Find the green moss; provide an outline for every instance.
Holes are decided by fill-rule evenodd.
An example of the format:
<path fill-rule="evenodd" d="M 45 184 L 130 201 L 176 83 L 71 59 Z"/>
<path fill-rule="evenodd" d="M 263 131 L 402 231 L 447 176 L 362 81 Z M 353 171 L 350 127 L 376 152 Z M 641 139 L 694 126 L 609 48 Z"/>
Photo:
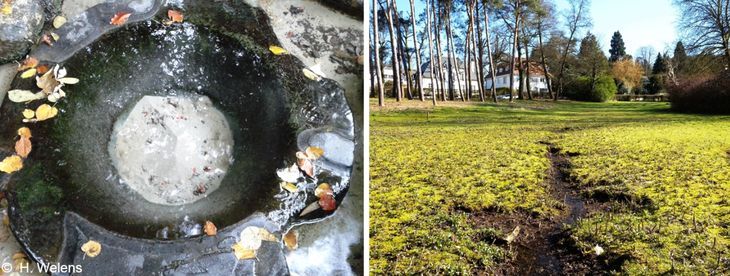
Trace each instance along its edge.
<path fill-rule="evenodd" d="M 45 179 L 42 165 L 35 165 L 21 171 L 18 175 L 18 183 L 16 189 L 18 203 L 24 216 L 29 216 L 38 217 L 43 220 L 50 218 L 56 212 L 60 210 L 60 203 L 63 196 L 62 190 L 51 181 Z"/>

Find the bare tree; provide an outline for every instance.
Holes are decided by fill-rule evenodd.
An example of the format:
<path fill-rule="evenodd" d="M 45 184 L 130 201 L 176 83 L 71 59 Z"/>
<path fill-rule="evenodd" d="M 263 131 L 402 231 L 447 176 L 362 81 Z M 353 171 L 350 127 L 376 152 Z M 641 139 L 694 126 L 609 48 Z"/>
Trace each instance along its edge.
<path fill-rule="evenodd" d="M 656 53 L 656 50 L 650 45 L 646 45 L 648 46 L 643 46 L 638 49 L 637 54 L 637 62 L 643 66 L 644 72 L 645 75 L 649 75 L 651 73 L 652 67 L 652 62 L 654 57 Z"/>
<path fill-rule="evenodd" d="M 379 34 L 378 23 L 377 4 L 373 2 L 373 8 L 372 6 L 373 14 L 373 22 L 374 44 L 375 74 L 376 84 L 378 92 L 378 102 L 379 106 L 384 106 L 384 90 L 382 78 L 382 70 L 381 66 L 380 55 L 378 47 L 379 43 Z"/>
<path fill-rule="evenodd" d="M 493 102 L 497 103 L 496 86 L 495 88 L 496 82 L 496 74 L 493 56 L 492 53 L 490 37 L 489 16 L 489 11 L 490 1 L 486 0 L 483 0 L 484 8 L 485 34 L 486 32 L 486 50 L 488 55 L 488 59 L 490 64 L 491 88 L 491 94 Z"/>
<path fill-rule="evenodd" d="M 681 12 L 681 18 L 679 22 L 680 29 L 684 31 L 685 41 L 688 41 L 688 47 L 690 51 L 703 50 L 724 56 L 726 64 L 730 67 L 730 1 L 726 0 L 673 0 L 674 4 L 678 7 Z"/>
<path fill-rule="evenodd" d="M 415 15 L 414 0 L 410 0 L 411 20 L 412 27 L 413 33 L 413 38 L 414 46 L 416 50 L 416 60 L 417 76 L 416 83 L 419 94 L 419 99 L 424 102 L 424 94 L 422 84 L 421 60 L 419 55 L 420 51 L 419 44 L 416 40 L 416 28 Z"/>
<path fill-rule="evenodd" d="M 435 34 L 436 38 L 436 44 L 439 72 L 439 85 L 441 97 L 441 101 L 446 101 L 446 91 L 445 87 L 446 77 L 443 67 L 444 63 L 442 59 L 443 51 L 441 45 L 441 35 L 440 31 L 443 24 L 443 17 L 439 17 L 437 13 L 439 9 L 436 4 L 437 2 L 433 0 L 432 5 L 432 13 L 434 21 L 438 21 L 434 29 Z"/>
<path fill-rule="evenodd" d="M 428 0 L 426 4 L 426 32 L 428 33 L 429 53 L 429 64 L 430 74 L 431 86 L 432 102 L 435 107 L 436 103 L 436 84 L 434 80 L 435 71 L 434 70 L 435 68 L 433 63 L 434 59 L 433 50 L 431 22 L 431 15 L 430 11 L 431 5 L 432 0 Z"/>
<path fill-rule="evenodd" d="M 589 16 L 589 10 L 590 0 L 570 0 L 569 2 L 571 7 L 569 12 L 566 16 L 566 20 L 568 32 L 568 40 L 562 52 L 562 57 L 560 63 L 560 69 L 558 77 L 559 84 L 559 88 L 553 100 L 558 101 L 559 95 L 563 93 L 565 77 L 565 72 L 568 55 L 575 41 L 575 35 L 580 29 L 590 27 L 591 23 Z"/>
<path fill-rule="evenodd" d="M 394 26 L 393 21 L 393 14 L 392 3 L 396 0 L 388 0 L 388 7 L 385 11 L 387 21 L 389 25 L 388 28 L 390 36 L 391 46 L 391 55 L 393 71 L 393 93 L 397 101 L 400 101 L 403 93 L 401 83 L 401 79 L 400 66 L 398 56 L 398 45 L 397 38 L 395 34 Z"/>
<path fill-rule="evenodd" d="M 554 28 L 555 24 L 554 11 L 554 7 L 551 2 L 541 1 L 540 6 L 541 6 L 540 10 L 536 13 L 536 30 L 538 38 L 538 45 L 539 49 L 542 68 L 544 73 L 549 95 L 552 99 L 554 97 L 552 83 L 549 71 L 546 60 L 544 47 L 543 40 L 544 33 L 545 33 Z"/>

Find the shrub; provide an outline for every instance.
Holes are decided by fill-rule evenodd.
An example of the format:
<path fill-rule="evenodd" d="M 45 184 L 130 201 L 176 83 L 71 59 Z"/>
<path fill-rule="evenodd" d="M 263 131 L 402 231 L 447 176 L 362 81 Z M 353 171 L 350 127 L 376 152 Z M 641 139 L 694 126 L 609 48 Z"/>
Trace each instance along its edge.
<path fill-rule="evenodd" d="M 600 76 L 595 81 L 593 89 L 591 89 L 591 78 L 589 77 L 581 76 L 569 84 L 566 96 L 572 99 L 582 101 L 604 102 L 614 97 L 617 91 L 616 85 L 613 79 L 609 76 Z"/>
<path fill-rule="evenodd" d="M 730 72 L 724 72 L 713 76 L 696 76 L 680 79 L 680 84 L 676 86 L 673 85 L 668 87 L 672 109 L 685 112 L 706 113 L 715 113 L 730 114 Z"/>

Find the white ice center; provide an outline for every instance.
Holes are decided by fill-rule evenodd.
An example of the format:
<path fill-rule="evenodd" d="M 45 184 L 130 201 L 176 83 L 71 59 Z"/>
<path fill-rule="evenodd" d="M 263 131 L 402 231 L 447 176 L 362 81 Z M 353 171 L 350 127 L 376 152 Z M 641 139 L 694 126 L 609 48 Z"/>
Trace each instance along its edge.
<path fill-rule="evenodd" d="M 109 148 L 112 160 L 123 182 L 150 202 L 165 205 L 180 205 L 190 203 L 200 199 L 217 189 L 232 162 L 233 137 L 224 115 L 213 106 L 209 98 L 204 96 L 196 98 L 144 96 L 134 107 L 126 117 L 122 117 L 115 123 Z"/>

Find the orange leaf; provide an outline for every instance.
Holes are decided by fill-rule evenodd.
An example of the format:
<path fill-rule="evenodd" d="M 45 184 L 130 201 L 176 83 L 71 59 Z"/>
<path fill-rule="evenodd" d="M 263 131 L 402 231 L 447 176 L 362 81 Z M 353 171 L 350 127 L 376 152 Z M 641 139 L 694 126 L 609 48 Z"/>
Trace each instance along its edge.
<path fill-rule="evenodd" d="M 49 71 L 50 68 L 46 65 L 42 65 L 35 68 L 37 69 L 37 73 L 42 75 L 43 74 L 44 74 Z"/>
<path fill-rule="evenodd" d="M 204 227 L 204 232 L 209 236 L 215 236 L 217 233 L 217 227 L 210 221 L 206 221 Z"/>
<path fill-rule="evenodd" d="M 314 176 L 314 167 L 312 163 L 309 159 L 298 159 L 297 162 L 298 167 L 304 172 L 307 176 L 312 177 Z"/>
<path fill-rule="evenodd" d="M 173 22 L 179 23 L 183 22 L 183 20 L 184 16 L 182 12 L 173 10 L 168 10 L 168 12 L 167 14 L 169 19 Z"/>
<path fill-rule="evenodd" d="M 298 246 L 298 232 L 292 229 L 284 235 L 283 239 L 284 243 L 289 250 L 295 250 Z"/>
<path fill-rule="evenodd" d="M 18 130 L 18 135 L 22 137 L 31 138 L 32 136 L 30 129 L 27 127 L 23 127 L 19 129 Z"/>
<path fill-rule="evenodd" d="M 23 158 L 27 158 L 27 157 L 31 151 L 32 147 L 32 146 L 31 142 L 29 138 L 24 136 L 20 136 L 22 137 L 16 142 L 15 146 L 15 150 L 17 155 Z"/>
<path fill-rule="evenodd" d="M 328 183 L 321 183 L 315 190 L 315 196 L 319 198 L 322 198 L 323 196 L 330 195 L 330 196 L 334 194 L 333 191 Z"/>
<path fill-rule="evenodd" d="M 332 211 L 336 209 L 336 201 L 332 195 L 327 194 L 320 198 L 318 202 L 321 207 L 324 211 Z"/>
<path fill-rule="evenodd" d="M 21 62 L 21 64 L 17 70 L 18 71 L 24 71 L 31 68 L 35 68 L 38 64 L 39 62 L 36 58 L 30 57 L 27 58 Z"/>
<path fill-rule="evenodd" d="M 131 15 L 131 13 L 127 12 L 119 12 L 115 14 L 115 16 L 111 19 L 110 24 L 113 25 L 122 25 L 127 22 L 129 18 Z"/>

